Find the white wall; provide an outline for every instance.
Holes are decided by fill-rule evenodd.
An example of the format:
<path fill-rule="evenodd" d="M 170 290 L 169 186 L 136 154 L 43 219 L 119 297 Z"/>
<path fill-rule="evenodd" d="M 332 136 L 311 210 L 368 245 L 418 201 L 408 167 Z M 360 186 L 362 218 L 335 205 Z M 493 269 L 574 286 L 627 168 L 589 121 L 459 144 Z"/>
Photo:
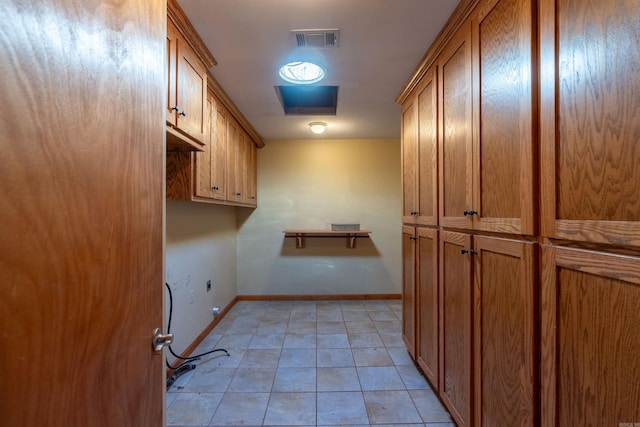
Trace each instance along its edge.
<path fill-rule="evenodd" d="M 265 147 L 258 151 L 258 208 L 254 211 L 239 211 L 237 282 L 239 295 L 300 295 L 401 293 L 401 203 L 400 140 L 303 140 L 268 141 Z M 330 223 L 360 223 L 361 227 L 372 231 L 371 239 L 358 239 L 356 249 L 347 249 L 343 238 L 307 238 L 305 249 L 295 249 L 294 238 L 284 239 L 282 231 L 288 228 L 325 228 Z"/>
<path fill-rule="evenodd" d="M 236 267 L 237 245 L 236 208 L 232 207 L 186 202 L 167 202 L 166 229 L 166 279 L 172 290 L 173 296 L 173 316 L 171 328 L 176 337 L 172 348 L 178 354 L 182 353 L 213 320 L 211 309 L 216 304 L 223 309 L 236 297 Z M 206 280 L 212 280 L 212 291 L 206 292 Z M 169 299 L 167 294 L 165 306 L 168 314 Z"/>

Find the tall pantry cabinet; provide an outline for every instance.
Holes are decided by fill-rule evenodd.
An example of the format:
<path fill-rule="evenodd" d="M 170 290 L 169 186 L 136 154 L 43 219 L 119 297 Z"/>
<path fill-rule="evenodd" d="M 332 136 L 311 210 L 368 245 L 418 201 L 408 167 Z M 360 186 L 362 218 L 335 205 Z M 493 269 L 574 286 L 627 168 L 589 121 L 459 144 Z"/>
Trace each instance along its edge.
<path fill-rule="evenodd" d="M 540 0 L 540 117 L 542 234 L 546 239 L 542 251 L 542 328 L 541 333 L 542 426 L 583 425 L 622 425 L 640 422 L 640 54 L 640 19 L 638 2 L 633 0 L 598 1 L 594 0 Z"/>
<path fill-rule="evenodd" d="M 637 1 L 631 0 L 462 0 L 398 98 L 403 107 L 402 128 L 403 150 L 420 146 L 417 95 L 432 75 L 436 75 L 437 163 L 420 156 L 411 158 L 403 151 L 405 210 L 436 187 L 438 219 L 429 223 L 418 222 L 419 215 L 403 215 L 405 235 L 413 236 L 415 246 L 402 245 L 413 259 L 413 274 L 405 274 L 404 289 L 412 295 L 404 304 L 414 304 L 405 322 L 405 341 L 414 343 L 412 354 L 459 426 L 535 426 L 612 425 L 640 422 L 640 216 L 640 30 Z M 436 250 L 421 251 L 419 236 L 424 229 L 437 241 Z M 426 184 L 406 178 L 423 170 L 437 170 L 437 177 Z M 433 318 L 437 319 L 436 358 L 426 367 L 422 354 L 433 354 Z M 425 268 L 427 277 L 436 277 L 435 295 L 421 278 Z"/>

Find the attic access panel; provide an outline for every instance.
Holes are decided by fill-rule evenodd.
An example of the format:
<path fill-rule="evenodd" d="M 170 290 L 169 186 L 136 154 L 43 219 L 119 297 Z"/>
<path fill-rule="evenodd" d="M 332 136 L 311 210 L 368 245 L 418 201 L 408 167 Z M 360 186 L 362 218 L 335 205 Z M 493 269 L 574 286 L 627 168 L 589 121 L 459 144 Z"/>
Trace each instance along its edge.
<path fill-rule="evenodd" d="M 283 108 L 285 115 L 336 115 L 338 86 L 276 86 L 275 89 Z"/>

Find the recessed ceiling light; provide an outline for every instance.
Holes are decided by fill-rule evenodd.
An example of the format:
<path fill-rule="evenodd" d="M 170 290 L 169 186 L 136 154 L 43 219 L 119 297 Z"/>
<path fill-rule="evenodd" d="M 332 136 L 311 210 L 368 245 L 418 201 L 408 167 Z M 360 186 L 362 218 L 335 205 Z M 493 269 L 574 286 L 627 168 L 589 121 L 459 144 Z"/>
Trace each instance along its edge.
<path fill-rule="evenodd" d="M 325 73 L 322 67 L 310 62 L 296 61 L 284 65 L 280 68 L 279 73 L 280 77 L 289 83 L 298 84 L 312 84 L 320 81 L 324 78 Z"/>
<path fill-rule="evenodd" d="M 321 134 L 325 131 L 327 124 L 324 122 L 311 122 L 309 124 L 311 131 L 315 134 Z"/>

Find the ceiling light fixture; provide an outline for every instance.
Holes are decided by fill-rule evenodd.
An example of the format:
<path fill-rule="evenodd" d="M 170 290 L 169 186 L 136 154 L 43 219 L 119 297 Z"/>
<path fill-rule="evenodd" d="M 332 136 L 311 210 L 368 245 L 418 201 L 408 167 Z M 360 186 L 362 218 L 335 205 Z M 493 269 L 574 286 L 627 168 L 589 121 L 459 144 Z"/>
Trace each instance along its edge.
<path fill-rule="evenodd" d="M 311 62 L 296 61 L 285 64 L 279 69 L 279 74 L 282 79 L 290 83 L 297 84 L 311 84 L 319 82 L 324 78 L 325 74 L 324 70 L 319 66 Z"/>
<path fill-rule="evenodd" d="M 322 122 L 313 122 L 309 123 L 310 130 L 315 134 L 321 134 L 325 131 L 327 124 L 328 123 Z"/>

